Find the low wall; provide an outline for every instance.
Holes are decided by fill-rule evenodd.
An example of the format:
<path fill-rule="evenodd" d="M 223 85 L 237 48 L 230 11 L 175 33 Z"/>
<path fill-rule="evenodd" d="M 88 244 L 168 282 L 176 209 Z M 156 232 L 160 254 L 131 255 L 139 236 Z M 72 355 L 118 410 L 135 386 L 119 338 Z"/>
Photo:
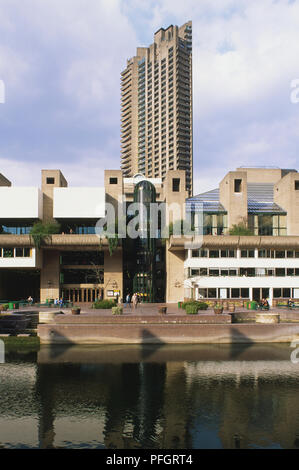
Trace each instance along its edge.
<path fill-rule="evenodd" d="M 38 326 L 38 335 L 42 344 L 150 344 L 193 343 L 198 344 L 221 343 L 225 344 L 238 343 L 251 344 L 255 343 L 284 342 L 291 342 L 295 339 L 299 339 L 299 325 L 293 324 L 210 324 L 190 323 L 186 324 L 178 323 L 151 323 L 147 322 L 141 323 L 113 323 L 100 323 L 96 324 L 78 323 L 69 324 L 60 322 L 60 323 Z"/>

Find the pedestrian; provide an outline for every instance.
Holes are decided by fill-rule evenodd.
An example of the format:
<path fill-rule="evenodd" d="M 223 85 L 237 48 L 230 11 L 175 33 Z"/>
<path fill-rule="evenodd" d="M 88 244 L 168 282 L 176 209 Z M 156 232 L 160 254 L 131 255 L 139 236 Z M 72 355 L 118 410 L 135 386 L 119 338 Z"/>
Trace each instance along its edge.
<path fill-rule="evenodd" d="M 137 308 L 138 298 L 137 293 L 134 293 L 133 298 L 132 296 L 133 309 L 135 310 Z"/>
<path fill-rule="evenodd" d="M 131 308 L 130 302 L 131 302 L 130 294 L 128 293 L 125 300 L 126 300 L 125 305 L 125 307 L 129 306 L 127 307 Z"/>

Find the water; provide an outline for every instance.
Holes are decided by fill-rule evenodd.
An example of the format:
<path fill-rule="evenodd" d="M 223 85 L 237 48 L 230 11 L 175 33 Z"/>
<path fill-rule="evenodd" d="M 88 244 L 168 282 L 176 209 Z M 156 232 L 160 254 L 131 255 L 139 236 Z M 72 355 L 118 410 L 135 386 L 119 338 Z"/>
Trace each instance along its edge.
<path fill-rule="evenodd" d="M 267 448 L 299 448 L 299 364 L 294 364 L 290 361 L 291 347 L 287 345 L 267 345 L 241 346 L 233 345 L 139 346 L 41 347 L 37 353 L 19 348 L 10 350 L 6 355 L 6 364 L 0 364 L 0 448 L 67 448 L 166 449 Z"/>

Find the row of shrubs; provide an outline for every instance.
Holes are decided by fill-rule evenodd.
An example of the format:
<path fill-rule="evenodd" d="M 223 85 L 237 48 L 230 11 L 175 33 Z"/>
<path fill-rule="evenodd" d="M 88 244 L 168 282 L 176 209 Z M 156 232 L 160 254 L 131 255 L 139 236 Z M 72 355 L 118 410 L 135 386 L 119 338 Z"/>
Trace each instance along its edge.
<path fill-rule="evenodd" d="M 208 308 L 208 304 L 204 302 L 197 301 L 193 300 L 195 301 L 191 301 L 183 302 L 181 306 L 186 312 L 188 314 L 197 314 L 199 310 L 207 310 Z"/>
<path fill-rule="evenodd" d="M 92 308 L 97 309 L 111 309 L 111 308 L 116 306 L 116 301 L 114 300 L 108 300 L 108 299 L 106 300 L 97 301 L 93 304 Z"/>

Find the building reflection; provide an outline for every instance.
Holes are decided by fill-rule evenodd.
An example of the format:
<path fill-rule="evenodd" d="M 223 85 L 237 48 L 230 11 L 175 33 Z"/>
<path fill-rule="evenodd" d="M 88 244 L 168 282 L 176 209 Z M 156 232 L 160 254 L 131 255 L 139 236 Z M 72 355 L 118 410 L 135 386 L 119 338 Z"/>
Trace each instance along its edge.
<path fill-rule="evenodd" d="M 289 348 L 281 348 L 264 351 L 265 360 L 246 360 L 255 351 L 241 351 L 241 361 L 237 357 L 231 358 L 227 349 L 215 348 L 174 349 L 165 346 L 146 355 L 139 348 L 73 348 L 53 354 L 51 349 L 41 349 L 35 366 L 34 384 L 32 388 L 33 374 L 30 375 L 31 384 L 26 393 L 27 399 L 36 405 L 32 408 L 32 416 L 37 415 L 39 448 L 88 447 L 127 449 L 146 448 L 181 449 L 202 448 L 242 448 L 265 447 L 299 448 L 299 373 L 298 366 L 286 359 Z M 20 417 L 22 406 L 14 401 L 10 406 L 11 419 Z M 4 383 L 14 380 L 14 392 L 18 387 L 18 381 L 11 374 Z M 6 442 L 4 429 L 0 433 L 0 443 Z M 9 397 L 0 404 L 1 417 L 4 404 L 8 405 Z M 24 411 L 30 414 L 29 405 L 24 404 Z M 20 386 L 24 387 L 24 374 Z"/>

